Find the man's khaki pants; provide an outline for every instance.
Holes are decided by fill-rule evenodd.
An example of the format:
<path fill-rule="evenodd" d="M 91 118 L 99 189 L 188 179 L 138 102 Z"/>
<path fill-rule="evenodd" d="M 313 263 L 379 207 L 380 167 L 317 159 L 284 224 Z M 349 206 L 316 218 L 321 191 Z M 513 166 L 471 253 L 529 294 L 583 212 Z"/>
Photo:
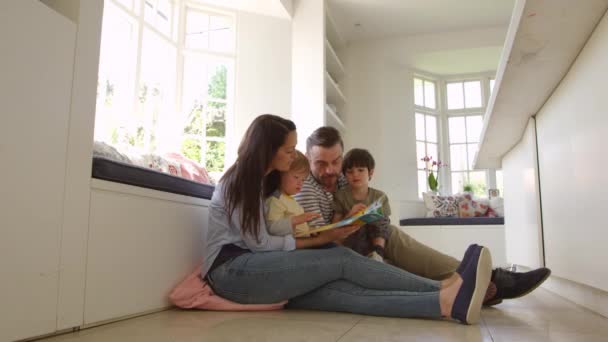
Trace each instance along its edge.
<path fill-rule="evenodd" d="M 447 278 L 455 271 L 460 262 L 454 258 L 439 252 L 417 241 L 401 230 L 397 226 L 390 225 L 391 234 L 385 246 L 385 258 L 393 265 L 409 272 L 429 279 L 440 280 Z"/>

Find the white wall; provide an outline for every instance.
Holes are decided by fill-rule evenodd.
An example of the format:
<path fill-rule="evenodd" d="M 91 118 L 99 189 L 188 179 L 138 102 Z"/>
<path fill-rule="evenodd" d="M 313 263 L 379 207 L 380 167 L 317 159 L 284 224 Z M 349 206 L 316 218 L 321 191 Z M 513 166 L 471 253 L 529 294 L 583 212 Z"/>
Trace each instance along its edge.
<path fill-rule="evenodd" d="M 61 255 L 57 318 L 57 329 L 61 330 L 79 325 L 82 321 L 82 312 L 84 304 L 85 279 L 86 267 L 85 263 L 89 213 L 92 150 L 98 69 L 103 2 L 97 1 L 86 1 L 79 5 L 79 22 L 77 34 L 73 69 L 72 100 L 71 105 L 67 146 L 66 181 L 63 200 L 63 221 L 61 239 Z"/>
<path fill-rule="evenodd" d="M 0 341 L 9 341 L 54 331 L 56 327 L 57 300 L 60 272 L 61 231 L 63 216 L 63 197 L 66 180 L 66 165 L 74 54 L 77 27 L 74 23 L 36 0 L 10 0 L 0 2 L 0 40 L 3 46 L 0 68 L 0 100 L 2 104 L 0 120 L 0 156 L 2 167 L 0 174 L 0 226 L 0 323 Z"/>
<path fill-rule="evenodd" d="M 324 125 L 325 108 L 325 83 L 324 79 L 325 65 L 325 50 L 324 46 L 325 38 L 324 0 L 298 0 L 293 2 L 292 47 L 292 85 L 292 118 L 298 128 L 298 149 L 305 151 L 305 140 L 314 130 Z"/>
<path fill-rule="evenodd" d="M 496 27 L 494 28 L 477 29 L 449 32 L 424 34 L 363 41 L 351 44 L 352 48 L 362 48 L 374 51 L 376 56 L 390 59 L 394 62 L 407 66 L 415 65 L 419 60 L 419 56 L 426 56 L 433 53 L 440 52 L 461 51 L 465 49 L 478 49 L 503 46 L 507 27 Z"/>
<path fill-rule="evenodd" d="M 291 20 L 282 19 L 244 12 L 238 12 L 237 21 L 237 46 L 236 69 L 235 111 L 233 144 L 229 149 L 227 164 L 231 165 L 241 138 L 247 128 L 253 119 L 259 115 L 268 113 L 280 115 L 289 118 L 291 110 Z"/>
<path fill-rule="evenodd" d="M 507 256 L 508 262 L 533 268 L 543 267 L 539 187 L 537 167 L 536 138 L 534 119 L 530 119 L 522 140 L 504 157 L 502 162 L 504 181 L 504 206 L 506 214 L 505 221 L 505 233 Z"/>
<path fill-rule="evenodd" d="M 367 148 L 376 160 L 376 169 L 371 185 L 386 192 L 391 201 L 393 223 L 399 221 L 398 201 L 406 199 L 417 199 L 417 182 L 415 136 L 414 126 L 412 72 L 388 61 L 378 61 L 374 55 L 351 55 L 346 63 L 348 72 L 347 91 L 348 97 L 346 123 L 348 129 L 346 135 L 346 150 L 355 147 Z"/>
<path fill-rule="evenodd" d="M 608 271 L 605 261 L 608 257 L 606 246 L 608 235 L 606 220 L 606 196 L 608 192 L 608 178 L 604 176 L 608 163 L 606 151 L 606 138 L 608 134 L 608 105 L 606 101 L 606 81 L 608 77 L 608 17 L 605 15 L 564 79 L 537 115 L 540 178 L 547 266 L 551 267 L 555 275 L 608 291 Z"/>
<path fill-rule="evenodd" d="M 377 169 L 372 185 L 386 191 L 391 199 L 393 211 L 393 220 L 399 219 L 398 202 L 404 200 L 418 200 L 413 89 L 413 80 L 414 71 L 412 65 L 419 55 L 437 51 L 492 46 L 499 46 L 503 44 L 506 28 L 490 28 L 490 29 L 423 35 L 362 42 L 353 44 L 339 52 L 344 58 L 347 77 L 344 82 L 346 95 L 348 99 L 345 119 L 348 130 L 345 139 L 349 148 L 354 147 L 363 147 L 369 149 L 376 159 Z"/>

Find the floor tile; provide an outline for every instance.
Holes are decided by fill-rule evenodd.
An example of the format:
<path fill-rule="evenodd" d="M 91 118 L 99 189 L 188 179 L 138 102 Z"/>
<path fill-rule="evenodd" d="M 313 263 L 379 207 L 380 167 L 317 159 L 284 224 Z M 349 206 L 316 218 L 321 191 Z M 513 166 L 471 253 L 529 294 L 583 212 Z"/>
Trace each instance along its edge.
<path fill-rule="evenodd" d="M 362 317 L 349 314 L 307 311 L 247 312 L 218 312 L 169 310 L 163 312 L 83 330 L 77 333 L 63 335 L 44 340 L 46 342 L 90 342 L 113 341 L 147 341 L 151 342 L 164 341 L 177 341 L 181 342 L 192 341 L 245 341 L 249 342 L 262 341 L 284 341 L 288 339 L 292 341 L 335 341 L 355 325 Z"/>
<path fill-rule="evenodd" d="M 434 321 L 428 320 L 379 318 L 372 320 L 364 320 L 358 324 L 338 341 L 343 342 L 370 341 L 424 341 L 435 342 L 452 341 L 465 342 L 492 341 L 489 332 L 483 324 L 471 326 L 467 326 L 451 321 Z"/>
<path fill-rule="evenodd" d="M 337 341 L 344 342 L 367 341 L 443 341 L 447 342 L 508 341 L 560 341 L 608 341 L 608 319 L 576 305 L 544 289 L 539 289 L 526 297 L 508 301 L 494 307 L 482 309 L 482 321 L 477 325 L 467 326 L 451 321 L 377 317 L 340 313 L 298 310 L 287 310 L 268 312 L 223 312 L 171 310 L 92 328 L 43 340 L 45 342 L 103 342 L 110 341 L 183 342 L 244 341 L 248 342 L 267 341 Z"/>

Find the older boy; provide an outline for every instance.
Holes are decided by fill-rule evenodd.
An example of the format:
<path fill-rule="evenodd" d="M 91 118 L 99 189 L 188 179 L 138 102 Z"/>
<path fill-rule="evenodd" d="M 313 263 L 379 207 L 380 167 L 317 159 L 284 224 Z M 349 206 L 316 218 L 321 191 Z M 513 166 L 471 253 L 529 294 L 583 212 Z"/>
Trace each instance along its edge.
<path fill-rule="evenodd" d="M 333 221 L 336 222 L 363 209 L 378 200 L 382 201 L 382 211 L 386 218 L 366 225 L 343 241 L 343 245 L 352 249 L 358 253 L 379 261 L 384 261 L 386 242 L 390 235 L 389 218 L 391 211 L 387 195 L 381 191 L 370 187 L 369 183 L 375 170 L 375 160 L 367 150 L 354 148 L 345 154 L 342 171 L 349 185 L 339 190 L 334 194 L 334 214 Z"/>

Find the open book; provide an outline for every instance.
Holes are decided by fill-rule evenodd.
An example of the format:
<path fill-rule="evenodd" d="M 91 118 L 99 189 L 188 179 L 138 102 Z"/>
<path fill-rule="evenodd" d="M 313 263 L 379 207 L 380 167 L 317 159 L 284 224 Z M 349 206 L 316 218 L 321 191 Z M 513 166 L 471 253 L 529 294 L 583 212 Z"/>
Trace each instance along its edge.
<path fill-rule="evenodd" d="M 295 237 L 300 237 L 306 234 L 315 233 L 325 231 L 331 229 L 342 227 L 350 225 L 362 225 L 374 222 L 379 220 L 385 218 L 385 217 L 382 211 L 383 204 L 386 199 L 386 196 L 382 196 L 375 201 L 364 210 L 359 212 L 354 215 L 344 219 L 338 222 L 314 228 L 311 228 L 308 232 L 304 232 L 301 234 L 296 234 Z"/>

